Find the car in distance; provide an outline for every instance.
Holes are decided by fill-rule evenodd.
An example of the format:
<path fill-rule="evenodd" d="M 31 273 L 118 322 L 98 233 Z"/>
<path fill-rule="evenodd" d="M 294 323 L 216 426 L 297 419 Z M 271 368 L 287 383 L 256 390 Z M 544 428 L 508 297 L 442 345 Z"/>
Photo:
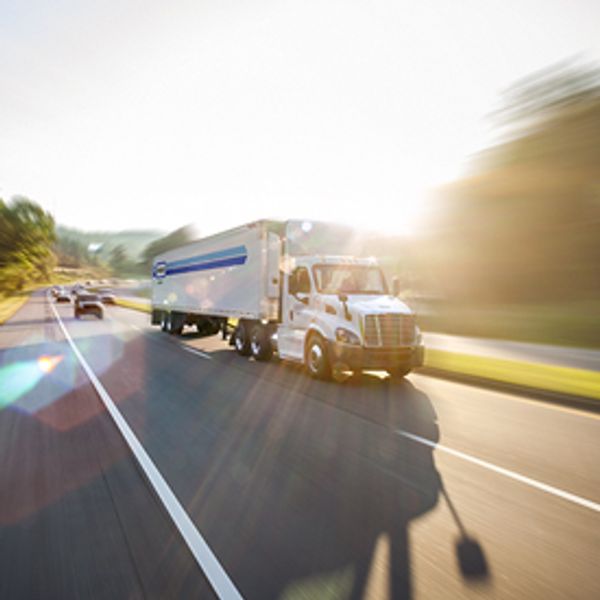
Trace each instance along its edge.
<path fill-rule="evenodd" d="M 116 297 L 112 290 L 108 289 L 104 289 L 99 292 L 100 299 L 103 304 L 116 304 Z"/>
<path fill-rule="evenodd" d="M 85 288 L 79 283 L 77 283 L 72 287 L 71 291 L 71 295 L 74 297 L 81 291 Z"/>
<path fill-rule="evenodd" d="M 74 313 L 75 318 L 78 319 L 84 315 L 94 315 L 99 319 L 103 319 L 103 307 L 98 295 L 84 292 L 80 292 L 75 298 Z"/>
<path fill-rule="evenodd" d="M 71 302 L 71 298 L 68 292 L 63 288 L 59 288 L 55 293 L 55 301 L 58 303 L 69 303 Z"/>

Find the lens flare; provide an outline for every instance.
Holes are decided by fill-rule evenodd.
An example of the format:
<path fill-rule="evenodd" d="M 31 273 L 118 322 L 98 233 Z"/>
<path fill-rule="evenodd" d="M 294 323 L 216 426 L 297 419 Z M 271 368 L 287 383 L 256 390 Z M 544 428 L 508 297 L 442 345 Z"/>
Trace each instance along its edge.
<path fill-rule="evenodd" d="M 57 356 L 42 356 L 38 358 L 38 367 L 44 374 L 48 374 L 53 371 L 56 366 L 62 361 L 63 357 L 61 354 Z"/>
<path fill-rule="evenodd" d="M 36 360 L 17 362 L 0 368 L 0 410 L 15 402 L 24 396 L 34 388 L 44 376 L 50 373 L 63 359 L 63 355 L 42 355 Z"/>

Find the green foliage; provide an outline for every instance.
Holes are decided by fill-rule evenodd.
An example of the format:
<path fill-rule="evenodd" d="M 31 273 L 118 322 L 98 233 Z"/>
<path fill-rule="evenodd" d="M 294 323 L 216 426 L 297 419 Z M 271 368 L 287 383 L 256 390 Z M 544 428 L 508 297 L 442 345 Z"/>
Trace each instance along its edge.
<path fill-rule="evenodd" d="M 14 197 L 9 205 L 0 198 L 0 292 L 5 293 L 21 290 L 28 282 L 39 282 L 48 280 L 56 263 L 56 259 L 52 251 L 52 245 L 55 239 L 55 226 L 53 217 L 34 202 L 24 197 Z"/>
<path fill-rule="evenodd" d="M 414 267 L 417 272 L 426 272 L 437 293 L 452 301 L 491 303 L 524 303 L 591 300 L 600 296 L 600 73 L 597 68 L 567 68 L 564 64 L 518 83 L 503 116 L 516 125 L 512 139 L 481 154 L 473 163 L 473 175 L 441 190 L 441 209 L 429 240 L 421 246 Z"/>
<path fill-rule="evenodd" d="M 109 258 L 109 265 L 114 275 L 120 276 L 124 276 L 137 273 L 138 269 L 137 265 L 130 260 L 127 254 L 126 247 L 122 244 L 112 247 Z"/>
<path fill-rule="evenodd" d="M 162 231 L 152 230 L 128 230 L 116 232 L 85 231 L 58 225 L 57 230 L 58 239 L 68 239 L 79 243 L 89 254 L 91 259 L 95 259 L 101 263 L 109 261 L 111 251 L 117 246 L 122 245 L 132 261 L 138 261 L 148 244 L 164 235 Z M 89 247 L 95 248 L 95 252 L 88 252 Z"/>
<path fill-rule="evenodd" d="M 79 240 L 68 236 L 64 236 L 59 234 L 56 241 L 54 249 L 60 266 L 72 268 L 77 268 L 97 263 L 97 259 L 95 255 L 89 252 L 87 246 Z"/>

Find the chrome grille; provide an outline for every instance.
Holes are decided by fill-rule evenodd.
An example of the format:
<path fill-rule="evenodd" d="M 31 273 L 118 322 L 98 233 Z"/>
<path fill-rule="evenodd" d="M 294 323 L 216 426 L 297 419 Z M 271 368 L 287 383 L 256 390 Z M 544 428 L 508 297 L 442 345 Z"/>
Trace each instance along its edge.
<path fill-rule="evenodd" d="M 413 315 L 390 314 L 380 314 L 378 315 L 367 315 L 365 318 L 365 345 L 368 347 L 385 347 L 389 348 L 410 346 L 414 343 L 415 337 L 415 319 Z"/>

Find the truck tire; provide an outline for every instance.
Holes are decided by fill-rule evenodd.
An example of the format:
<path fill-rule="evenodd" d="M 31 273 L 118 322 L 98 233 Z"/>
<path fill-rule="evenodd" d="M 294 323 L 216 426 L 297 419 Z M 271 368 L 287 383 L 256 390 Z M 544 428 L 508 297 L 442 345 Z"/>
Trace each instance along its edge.
<path fill-rule="evenodd" d="M 258 361 L 268 361 L 272 357 L 273 349 L 270 341 L 270 337 L 268 328 L 260 324 L 256 324 L 251 328 L 250 341 L 251 355 Z"/>
<path fill-rule="evenodd" d="M 234 334 L 234 346 L 237 352 L 242 356 L 249 356 L 251 352 L 250 336 L 248 334 L 248 329 L 246 325 L 241 321 L 236 328 Z"/>
<path fill-rule="evenodd" d="M 172 335 L 181 335 L 183 331 L 184 323 L 185 319 L 185 315 L 177 312 L 173 312 L 169 314 L 168 328 L 168 332 Z"/>
<path fill-rule="evenodd" d="M 308 338 L 305 351 L 305 366 L 310 376 L 316 379 L 327 380 L 331 378 L 332 372 L 330 363 L 328 358 L 326 345 L 319 335 L 314 334 Z"/>

